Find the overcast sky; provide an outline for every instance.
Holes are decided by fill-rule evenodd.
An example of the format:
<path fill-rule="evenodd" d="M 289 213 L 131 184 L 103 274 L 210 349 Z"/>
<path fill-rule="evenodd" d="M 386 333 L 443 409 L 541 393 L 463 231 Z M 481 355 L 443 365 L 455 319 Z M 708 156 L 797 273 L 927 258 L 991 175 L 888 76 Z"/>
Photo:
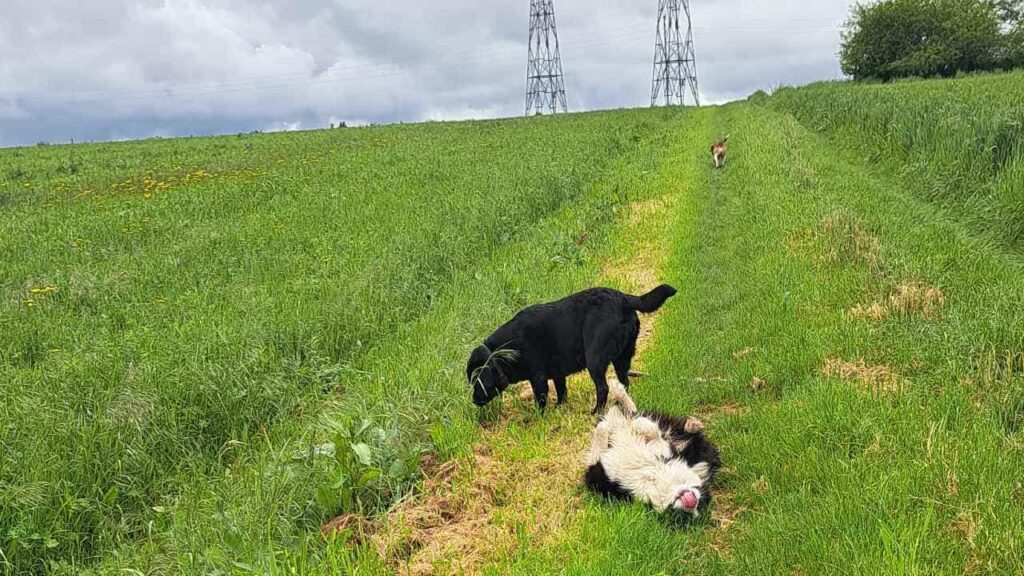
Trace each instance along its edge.
<path fill-rule="evenodd" d="M 321 127 L 341 120 L 354 123 L 497 117 L 523 114 L 529 0 L 0 0 L 0 146 L 54 142 L 98 140 Z M 842 0 L 691 0 L 700 89 L 705 102 L 723 102 L 776 86 L 838 77 L 839 27 L 847 16 L 849 2 Z M 649 105 L 657 0 L 555 0 L 569 108 L 574 111 Z"/>

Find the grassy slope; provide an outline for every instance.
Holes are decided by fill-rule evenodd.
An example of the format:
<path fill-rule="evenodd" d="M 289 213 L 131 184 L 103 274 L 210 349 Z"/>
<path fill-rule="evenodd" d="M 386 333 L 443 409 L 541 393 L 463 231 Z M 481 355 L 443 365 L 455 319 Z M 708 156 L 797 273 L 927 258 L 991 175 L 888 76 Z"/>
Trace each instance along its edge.
<path fill-rule="evenodd" d="M 915 199 L 916 186 L 901 174 L 837 157 L 835 148 L 787 116 L 742 104 L 688 114 L 672 123 L 659 116 L 633 129 L 649 136 L 632 142 L 579 194 L 535 219 L 525 215 L 517 236 L 498 241 L 490 253 L 451 269 L 420 313 L 395 319 L 344 367 L 327 367 L 334 394 L 316 395 L 326 406 L 297 402 L 301 410 L 201 467 L 178 471 L 175 496 L 152 515 L 151 537 L 105 543 L 97 572 L 113 574 L 127 568 L 146 573 L 388 573 L 390 569 L 460 568 L 470 573 L 655 574 L 889 574 L 1017 573 L 1024 562 L 1024 492 L 1020 471 L 1024 469 L 1024 326 L 1019 308 L 1024 282 L 1015 260 L 987 243 L 973 221 L 962 223 Z M 581 492 L 572 458 L 582 450 L 592 420 L 585 414 L 591 386 L 585 378 L 570 384 L 572 404 L 541 419 L 519 400 L 507 399 L 500 419 L 477 422 L 461 386 L 461 364 L 472 342 L 524 303 L 548 299 L 597 282 L 638 290 L 663 278 L 683 289 L 659 319 L 654 345 L 641 357 L 647 376 L 634 390 L 640 406 L 702 415 L 727 460 L 712 518 L 686 525 L 669 524 L 641 507 L 604 503 Z M 433 475 L 425 495 L 401 506 L 381 532 L 389 563 L 377 558 L 379 540 L 351 550 L 341 539 L 325 542 L 314 534 L 326 511 L 314 502 L 316 489 L 335 480 L 329 463 L 292 457 L 304 447 L 329 439 L 317 415 L 367 414 L 384 426 L 388 439 L 374 459 L 388 459 L 414 439 L 461 465 L 452 476 Z M 722 132 L 735 137 L 729 168 L 711 174 L 704 146 Z M 415 518 L 432 504 L 455 517 L 425 527 Z M 906 295 L 931 298 L 930 308 Z M 296 183 L 309 175 L 290 173 Z"/>
<path fill-rule="evenodd" d="M 592 187 L 623 155 L 645 150 L 670 127 L 674 113 L 608 113 L 532 122 L 521 121 L 399 127 L 273 137 L 163 142 L 64 149 L 6 151 L 0 158 L 5 179 L 0 261 L 4 262 L 0 386 L 5 457 L 0 464 L 0 535 L 5 561 L 18 570 L 79 569 L 99 553 L 132 547 L 133 539 L 155 533 L 148 546 L 174 527 L 190 537 L 215 531 L 244 548 L 248 537 L 232 538 L 232 521 L 220 509 L 193 516 L 177 511 L 222 496 L 206 491 L 210 478 L 246 470 L 248 463 L 309 429 L 301 414 L 336 395 L 348 399 L 373 382 L 356 382 L 360 364 L 387 348 L 390 337 L 450 296 L 453 279 L 479 270 L 508 245 L 529 250 L 535 237 L 543 238 L 544 264 L 572 268 L 579 265 L 579 237 L 557 232 L 559 222 L 604 229 L 600 211 L 624 200 L 619 187 L 594 194 Z M 315 524 L 333 510 L 314 499 L 290 500 L 280 493 L 269 495 L 291 526 Z M 234 554 L 207 540 L 181 552 L 191 565 Z M 420 430 L 396 430 L 405 423 L 389 421 L 397 445 Z M 503 296 L 517 304 L 534 295 L 520 288 Z M 81 166 L 71 176 L 60 161 L 72 154 Z M 311 473 L 287 473 L 283 484 L 308 481 Z M 177 543 L 154 554 L 179 554 Z M 157 168 L 132 179 L 148 162 Z M 377 412 L 393 412 L 382 401 Z"/>
<path fill-rule="evenodd" d="M 345 377 L 345 392 L 315 411 L 330 417 L 353 413 L 369 417 L 389 430 L 399 428 L 403 433 L 392 442 L 424 442 L 443 459 L 466 453 L 479 436 L 476 411 L 465 401 L 469 394 L 463 383 L 465 358 L 479 336 L 529 302 L 552 299 L 587 286 L 605 248 L 607 234 L 625 205 L 652 194 L 651 183 L 661 162 L 660 148 L 678 132 L 679 119 L 674 113 L 644 116 L 645 137 L 620 155 L 601 178 L 592 181 L 577 201 L 518 232 L 521 239 L 495 251 L 475 268 L 456 272 L 425 315 L 398 328 L 389 339 L 368 351 Z M 336 573 L 338 566 L 368 559 L 353 555 L 342 545 L 325 548 L 321 539 L 296 532 L 296 524 L 313 534 L 325 518 L 304 514 L 294 506 L 310 500 L 316 487 L 332 484 L 331 470 L 321 462 L 295 468 L 290 455 L 314 442 L 329 439 L 316 421 L 301 434 L 279 437 L 245 463 L 242 472 L 209 487 L 196 482 L 159 548 L 142 554 L 133 564 L 146 569 L 165 569 L 168 564 L 199 573 L 216 568 L 231 568 L 236 561 L 255 570 L 272 569 L 287 573 Z M 231 542 L 231 530 L 244 535 L 244 542 Z M 381 467 L 387 467 L 390 454 L 379 453 Z M 159 557 L 168 551 L 177 556 L 172 561 Z"/>
<path fill-rule="evenodd" d="M 937 80 L 868 85 L 834 82 L 780 90 L 769 99 L 769 106 L 793 114 L 810 128 L 830 134 L 831 141 L 885 168 L 909 190 L 945 208 L 979 235 L 1019 253 L 1024 249 L 1024 146 L 1024 72 L 966 77 L 954 80 Z"/>
<path fill-rule="evenodd" d="M 640 184 L 655 174 L 662 142 L 676 131 L 674 110 L 583 115 L 549 120 L 414 126 L 332 133 L 330 148 L 318 132 L 264 146 L 262 139 L 178 141 L 177 156 L 194 157 L 193 145 L 223 164 L 205 169 L 212 177 L 175 178 L 173 173 L 154 173 L 154 181 L 171 183 L 167 190 L 151 184 L 114 189 L 122 177 L 108 162 L 124 146 L 89 148 L 92 163 L 108 167 L 74 186 L 104 193 L 81 195 L 50 182 L 56 153 L 4 156 L 8 173 L 47 182 L 15 195 L 3 224 L 17 242 L 3 246 L 5 261 L 16 265 L 5 279 L 12 295 L 6 313 L 17 330 L 4 337 L 6 445 L 16 449 L 1 470 L 5 560 L 18 569 L 81 570 L 96 555 L 106 556 L 100 571 L 127 567 L 170 573 L 273 564 L 292 547 L 297 562 L 317 562 L 316 539 L 305 538 L 340 505 L 317 497 L 339 479 L 329 462 L 293 458 L 313 443 L 331 439 L 317 415 L 339 421 L 353 414 L 370 417 L 385 430 L 372 463 L 389 472 L 392 458 L 413 458 L 421 447 L 448 454 L 466 447 L 476 432 L 462 401 L 461 366 L 471 341 L 514 309 L 586 284 L 580 275 L 592 250 L 599 249 L 615 210 L 645 190 Z M 409 471 L 399 471 L 364 493 L 360 509 L 369 512 L 404 493 Z M 140 144 L 123 167 L 128 173 L 145 164 L 150 147 L 168 156 L 165 142 Z M 36 285 L 57 285 L 30 308 L 22 302 Z M 118 280 L 106 293 L 81 282 L 83 276 Z M 230 168 L 255 160 L 273 166 L 254 175 Z M 63 445 L 69 456 L 48 459 L 54 445 Z M 68 252 L 62 241 L 81 236 L 84 240 Z M 79 499 L 73 507 L 61 506 L 62 493 Z M 135 222 L 118 230 L 108 225 L 119 218 Z"/>
<path fill-rule="evenodd" d="M 639 405 L 704 416 L 727 461 L 713 522 L 682 527 L 667 525 L 638 506 L 617 506 L 588 500 L 579 527 L 563 540 L 540 546 L 492 567 L 490 573 L 646 574 L 908 574 L 1017 573 L 1024 562 L 1021 472 L 1024 468 L 1021 429 L 1024 419 L 1024 378 L 1020 377 L 1024 335 L 1018 303 L 1024 292 L 1024 278 L 1002 255 L 900 189 L 899 183 L 874 175 L 862 165 L 837 162 L 828 145 L 786 116 L 738 105 L 701 114 L 714 115 L 715 133 L 738 133 L 729 169 L 711 176 L 681 208 L 668 277 L 682 288 L 684 297 L 668 308 L 646 367 L 653 374 L 636 388 Z M 875 302 L 891 308 L 889 297 L 910 281 L 942 288 L 946 304 L 926 319 L 922 306 L 876 320 L 847 317 L 849 309 Z M 865 364 L 843 376 L 825 377 L 823 368 L 830 358 Z M 750 387 L 755 376 L 766 383 L 758 392 Z"/>

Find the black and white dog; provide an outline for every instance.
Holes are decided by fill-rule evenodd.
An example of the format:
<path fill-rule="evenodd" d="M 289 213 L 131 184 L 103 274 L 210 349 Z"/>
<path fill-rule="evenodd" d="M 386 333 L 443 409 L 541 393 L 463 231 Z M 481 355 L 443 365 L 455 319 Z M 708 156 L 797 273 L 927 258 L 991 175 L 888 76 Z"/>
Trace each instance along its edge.
<path fill-rule="evenodd" d="M 608 497 L 620 499 L 631 499 L 649 504 L 660 513 L 670 509 L 696 516 L 711 503 L 711 482 L 720 465 L 718 449 L 703 436 L 703 423 L 693 418 L 678 418 L 655 413 L 639 413 L 622 384 L 612 380 L 609 384 L 612 405 L 594 430 L 586 462 L 585 483 L 590 490 Z"/>
<path fill-rule="evenodd" d="M 530 382 L 537 406 L 544 410 L 547 400 L 549 379 L 554 382 L 559 405 L 566 401 L 566 377 L 586 369 L 595 385 L 597 396 L 595 414 L 604 409 L 608 395 L 606 371 L 613 364 L 617 377 L 628 388 L 630 369 L 640 329 L 638 313 L 654 313 L 677 291 L 669 285 L 663 285 L 642 296 L 635 296 L 605 288 L 592 288 L 555 302 L 527 307 L 498 329 L 473 351 L 467 365 L 467 378 L 472 387 L 472 399 L 477 406 L 484 406 L 507 389 L 509 385 L 526 380 Z"/>

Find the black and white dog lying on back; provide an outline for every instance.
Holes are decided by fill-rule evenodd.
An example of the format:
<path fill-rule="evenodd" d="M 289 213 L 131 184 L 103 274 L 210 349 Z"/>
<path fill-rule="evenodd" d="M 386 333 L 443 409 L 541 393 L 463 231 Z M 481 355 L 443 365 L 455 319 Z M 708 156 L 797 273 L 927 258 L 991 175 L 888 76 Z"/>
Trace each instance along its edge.
<path fill-rule="evenodd" d="M 718 449 L 703 436 L 703 423 L 693 418 L 678 418 L 655 413 L 638 412 L 623 386 L 617 382 L 609 381 L 612 405 L 594 430 L 586 464 L 585 483 L 590 490 L 608 497 L 634 500 L 650 504 L 658 512 L 669 510 L 691 514 L 695 517 L 710 504 L 712 480 L 720 465 Z"/>

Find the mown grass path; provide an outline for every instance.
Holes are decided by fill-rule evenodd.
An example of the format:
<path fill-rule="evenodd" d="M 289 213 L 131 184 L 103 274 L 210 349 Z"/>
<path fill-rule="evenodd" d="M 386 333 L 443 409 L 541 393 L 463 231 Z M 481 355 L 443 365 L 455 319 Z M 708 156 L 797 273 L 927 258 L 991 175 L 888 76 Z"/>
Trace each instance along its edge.
<path fill-rule="evenodd" d="M 392 569 L 411 574 L 444 573 L 499 573 L 514 569 L 517 564 L 530 561 L 531 555 L 583 537 L 581 521 L 590 498 L 580 491 L 581 455 L 594 420 L 588 412 L 593 400 L 592 383 L 583 376 L 570 381 L 570 403 L 539 418 L 528 395 L 507 394 L 499 420 L 487 424 L 473 452 L 440 468 L 427 480 L 423 496 L 394 510 L 384 528 L 373 537 L 373 548 L 386 559 L 381 571 Z M 669 149 L 651 179 L 627 179 L 623 184 L 632 188 L 628 196 L 637 199 L 624 210 L 608 216 L 618 221 L 595 260 L 597 277 L 590 282 L 640 293 L 661 282 L 678 207 L 692 194 L 695 183 L 690 176 L 699 157 L 695 143 L 703 140 L 707 130 L 703 119 L 686 119 L 678 133 L 665 143 Z M 642 368 L 645 349 L 652 343 L 655 318 L 645 319 L 637 366 Z"/>
<path fill-rule="evenodd" d="M 659 319 L 655 345 L 641 356 L 647 377 L 633 389 L 639 406 L 703 416 L 726 462 L 712 518 L 685 524 L 667 522 L 642 507 L 605 503 L 580 492 L 577 460 L 592 422 L 579 402 L 542 420 L 513 413 L 508 422 L 487 434 L 491 457 L 522 473 L 504 487 L 507 503 L 522 503 L 531 514 L 507 514 L 507 504 L 489 518 L 514 518 L 511 543 L 485 537 L 471 549 L 480 557 L 467 567 L 438 562 L 420 571 L 508 574 L 1019 574 L 1024 565 L 1021 418 L 1021 313 L 1015 304 L 1024 293 L 1024 277 L 998 253 L 868 167 L 836 160 L 825 142 L 788 117 L 743 104 L 700 112 L 663 181 L 671 190 L 663 209 L 638 217 L 624 233 L 640 250 L 617 252 L 623 256 L 651 254 L 650 246 L 659 245 L 669 258 L 640 266 L 682 290 Z M 734 137 L 728 169 L 711 174 L 704 153 L 705 142 L 726 131 Z"/>

